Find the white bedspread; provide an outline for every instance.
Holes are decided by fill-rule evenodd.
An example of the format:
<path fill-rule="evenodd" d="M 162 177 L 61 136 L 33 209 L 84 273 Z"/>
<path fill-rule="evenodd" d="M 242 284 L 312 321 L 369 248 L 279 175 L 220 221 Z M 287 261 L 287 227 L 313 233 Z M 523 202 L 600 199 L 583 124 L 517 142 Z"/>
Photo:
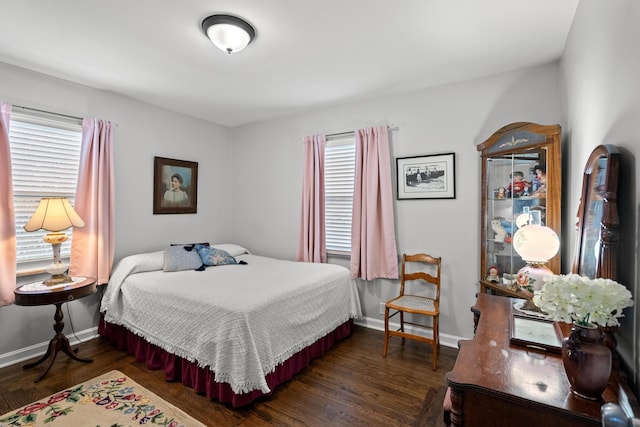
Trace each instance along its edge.
<path fill-rule="evenodd" d="M 264 394 L 270 392 L 264 377 L 298 351 L 310 345 L 349 319 L 362 316 L 356 287 L 347 269 L 336 265 L 304 263 L 280 260 L 247 254 L 235 257 L 249 264 L 210 267 L 203 271 L 162 272 L 162 252 L 129 256 L 120 262 L 114 272 L 103 297 L 101 307 L 105 320 L 122 326 L 167 351 L 214 371 L 216 381 L 229 383 L 236 395 L 260 389 Z"/>

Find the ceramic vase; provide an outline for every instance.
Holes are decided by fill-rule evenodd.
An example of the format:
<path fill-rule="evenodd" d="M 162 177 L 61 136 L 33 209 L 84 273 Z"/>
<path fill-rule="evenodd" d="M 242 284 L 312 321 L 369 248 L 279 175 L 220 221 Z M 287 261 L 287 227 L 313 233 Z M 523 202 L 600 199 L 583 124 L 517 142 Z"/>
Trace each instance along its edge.
<path fill-rule="evenodd" d="M 569 336 L 564 339 L 562 346 L 562 358 L 566 374 L 570 384 L 572 393 L 580 397 L 591 400 L 598 400 L 608 384 L 612 366 L 612 352 L 603 342 L 603 337 L 601 332 L 595 325 L 583 326 L 574 323 Z"/>
<path fill-rule="evenodd" d="M 619 326 L 600 326 L 599 328 L 602 334 L 603 338 L 603 342 L 613 353 L 617 346 L 617 340 L 615 334 L 618 330 Z"/>

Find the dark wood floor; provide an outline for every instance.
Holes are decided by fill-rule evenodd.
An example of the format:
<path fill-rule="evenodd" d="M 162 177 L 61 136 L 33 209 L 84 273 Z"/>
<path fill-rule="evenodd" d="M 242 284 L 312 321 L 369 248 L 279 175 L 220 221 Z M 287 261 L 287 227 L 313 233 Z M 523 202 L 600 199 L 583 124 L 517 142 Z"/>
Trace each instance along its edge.
<path fill-rule="evenodd" d="M 423 426 L 444 426 L 442 418 L 442 403 L 446 389 L 444 375 L 452 369 L 458 351 L 442 346 L 437 371 L 431 371 L 431 347 L 425 344 L 397 338 L 391 338 L 387 359 L 382 357 L 383 332 L 356 326 L 352 335 L 339 343 L 288 382 L 278 387 L 273 395 L 259 400 L 245 408 L 235 409 L 211 400 L 178 383 L 166 383 L 163 371 L 150 371 L 131 357 L 100 338 L 81 344 L 78 356 L 94 358 L 94 363 L 88 364 L 73 361 L 61 353 L 50 371 L 38 384 L 33 381 L 44 368 L 44 364 L 24 371 L 21 364 L 0 369 L 0 415 L 111 370 L 120 370 L 137 382 L 207 425 L 224 426 L 254 426 L 269 425 L 292 426 L 350 426 L 355 425 L 388 426 L 416 425 Z"/>

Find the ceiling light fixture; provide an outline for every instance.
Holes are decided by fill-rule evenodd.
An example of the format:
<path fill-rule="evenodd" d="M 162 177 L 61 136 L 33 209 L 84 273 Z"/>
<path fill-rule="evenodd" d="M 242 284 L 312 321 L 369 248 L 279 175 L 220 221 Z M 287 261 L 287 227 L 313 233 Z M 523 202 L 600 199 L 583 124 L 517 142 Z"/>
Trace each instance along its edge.
<path fill-rule="evenodd" d="M 255 37 L 255 29 L 246 21 L 238 17 L 224 14 L 217 14 L 205 18 L 202 23 L 202 28 L 204 32 L 216 47 L 230 54 L 238 52 L 244 49 Z"/>

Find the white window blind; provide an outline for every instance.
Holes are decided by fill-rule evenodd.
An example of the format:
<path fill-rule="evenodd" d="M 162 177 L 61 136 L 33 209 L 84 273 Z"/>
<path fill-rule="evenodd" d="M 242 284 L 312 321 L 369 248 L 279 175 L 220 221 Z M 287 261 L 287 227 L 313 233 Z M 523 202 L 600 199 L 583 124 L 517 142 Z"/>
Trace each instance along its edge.
<path fill-rule="evenodd" d="M 19 265 L 41 260 L 51 261 L 52 257 L 52 246 L 42 240 L 47 231 L 27 232 L 23 228 L 30 218 L 42 197 L 67 197 L 74 206 L 82 133 L 81 120 L 48 113 L 25 111 L 16 112 L 15 108 L 11 115 L 9 134 L 11 150 L 12 172 L 16 229 L 17 261 Z M 62 244 L 61 257 L 68 257 L 70 253 L 71 230 L 66 230 L 69 240 Z"/>
<path fill-rule="evenodd" d="M 325 150 L 325 214 L 326 246 L 327 252 L 342 253 L 351 253 L 351 231 L 353 196 L 355 167 L 355 136 L 351 134 L 347 136 L 328 139 Z"/>

